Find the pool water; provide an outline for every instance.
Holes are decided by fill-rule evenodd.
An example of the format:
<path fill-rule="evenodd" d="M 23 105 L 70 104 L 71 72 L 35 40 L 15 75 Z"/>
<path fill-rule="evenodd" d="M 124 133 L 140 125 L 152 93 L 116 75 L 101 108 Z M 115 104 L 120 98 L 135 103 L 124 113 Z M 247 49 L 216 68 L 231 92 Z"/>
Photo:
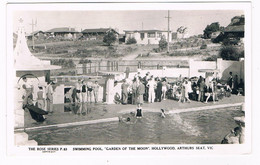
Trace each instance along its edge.
<path fill-rule="evenodd" d="M 29 134 L 29 138 L 37 141 L 39 145 L 77 145 L 100 144 L 219 144 L 223 138 L 229 131 L 237 126 L 233 118 L 237 116 L 243 116 L 242 112 L 237 110 L 239 107 L 230 108 L 180 113 L 167 115 L 166 118 L 161 118 L 159 113 L 148 112 L 143 114 L 145 116 L 141 119 L 134 119 L 137 121 L 133 124 L 128 124 L 121 122 L 114 122 L 94 124 L 49 130 L 42 130 L 27 132 Z M 128 114 L 122 115 L 127 116 Z"/>

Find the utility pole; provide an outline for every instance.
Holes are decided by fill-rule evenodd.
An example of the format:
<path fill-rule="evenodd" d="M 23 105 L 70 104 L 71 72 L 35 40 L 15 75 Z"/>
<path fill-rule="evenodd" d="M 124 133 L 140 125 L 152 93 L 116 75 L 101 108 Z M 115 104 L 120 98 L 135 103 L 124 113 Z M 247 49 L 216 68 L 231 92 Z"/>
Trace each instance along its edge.
<path fill-rule="evenodd" d="M 34 30 L 34 26 L 38 25 L 37 24 L 37 18 L 35 22 L 34 22 L 32 18 L 32 23 L 29 25 L 32 25 L 32 47 L 34 51 L 34 33 L 33 35 Z"/>
<path fill-rule="evenodd" d="M 168 16 L 164 18 L 167 18 L 168 20 L 168 26 L 167 39 L 167 53 L 169 53 L 169 45 L 170 31 L 170 17 L 171 19 L 170 15 L 170 11 L 168 9 Z"/>
<path fill-rule="evenodd" d="M 143 21 L 142 23 L 142 31 L 143 29 Z"/>

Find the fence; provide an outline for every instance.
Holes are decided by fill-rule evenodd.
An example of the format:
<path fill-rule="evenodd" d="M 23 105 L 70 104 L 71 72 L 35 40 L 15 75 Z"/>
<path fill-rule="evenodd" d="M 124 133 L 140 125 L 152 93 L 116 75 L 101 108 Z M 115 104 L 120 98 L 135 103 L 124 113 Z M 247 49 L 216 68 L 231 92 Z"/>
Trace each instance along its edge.
<path fill-rule="evenodd" d="M 136 72 L 138 68 L 139 69 L 146 70 L 156 70 L 163 69 L 163 67 L 172 68 L 188 68 L 188 61 L 174 60 L 159 60 L 161 61 L 155 60 L 120 60 L 122 61 L 117 60 L 111 61 L 113 60 L 95 60 L 97 61 L 92 61 L 89 63 L 79 64 L 76 66 L 77 74 L 80 75 L 91 74 L 104 71 L 124 72 L 127 70 L 130 72 Z"/>

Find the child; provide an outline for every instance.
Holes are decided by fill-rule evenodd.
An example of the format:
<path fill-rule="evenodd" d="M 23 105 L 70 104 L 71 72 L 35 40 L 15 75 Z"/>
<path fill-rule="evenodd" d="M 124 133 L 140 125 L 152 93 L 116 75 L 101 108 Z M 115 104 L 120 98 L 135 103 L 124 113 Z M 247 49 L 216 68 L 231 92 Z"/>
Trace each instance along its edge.
<path fill-rule="evenodd" d="M 139 102 L 137 109 L 136 117 L 138 118 L 142 118 L 142 111 L 141 104 Z"/>

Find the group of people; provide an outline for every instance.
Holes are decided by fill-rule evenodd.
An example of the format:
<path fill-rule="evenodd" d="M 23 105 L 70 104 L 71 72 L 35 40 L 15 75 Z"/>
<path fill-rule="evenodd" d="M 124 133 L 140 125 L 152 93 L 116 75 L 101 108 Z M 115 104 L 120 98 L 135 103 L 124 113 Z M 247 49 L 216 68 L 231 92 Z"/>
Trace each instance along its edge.
<path fill-rule="evenodd" d="M 68 90 L 65 94 L 65 102 L 80 103 L 85 103 L 89 102 L 89 103 L 93 102 L 97 103 L 99 100 L 99 88 L 100 86 L 96 80 L 94 83 L 91 80 L 91 78 L 88 79 L 90 80 L 86 82 L 85 80 L 80 80 L 76 83 L 74 88 L 73 89 L 71 93 Z"/>
<path fill-rule="evenodd" d="M 166 77 L 162 78 L 156 77 L 156 78 L 148 72 L 143 78 L 138 73 L 130 83 L 123 79 L 123 83 L 121 86 L 122 95 L 121 99 L 121 103 L 124 105 L 129 103 L 134 104 L 143 104 L 144 100 L 148 103 L 159 102 L 168 98 L 172 98 L 181 102 L 191 102 L 191 100 L 194 100 L 206 103 L 211 99 L 214 103 L 220 99 L 224 96 L 230 97 L 231 94 L 244 95 L 244 84 L 241 78 L 240 83 L 237 82 L 238 77 L 236 74 L 234 80 L 232 77 L 232 72 L 230 72 L 230 77 L 227 82 L 228 83 L 223 84 L 216 78 L 208 78 L 206 79 L 201 76 L 198 78 L 189 78 L 185 77 L 181 79 L 181 75 L 178 80 L 172 83 L 168 82 Z"/>
<path fill-rule="evenodd" d="M 145 100 L 147 103 L 160 102 L 166 99 L 166 94 L 168 87 L 169 89 L 166 77 L 161 79 L 157 77 L 158 78 L 155 78 L 148 72 L 145 77 L 142 78 L 139 74 L 136 75 L 131 83 L 130 83 L 125 80 L 123 80 L 123 84 L 121 85 L 122 93 L 122 98 L 121 100 L 123 105 L 128 104 L 129 102 L 129 92 L 131 95 L 131 101 L 130 99 L 131 104 L 143 104 Z"/>

